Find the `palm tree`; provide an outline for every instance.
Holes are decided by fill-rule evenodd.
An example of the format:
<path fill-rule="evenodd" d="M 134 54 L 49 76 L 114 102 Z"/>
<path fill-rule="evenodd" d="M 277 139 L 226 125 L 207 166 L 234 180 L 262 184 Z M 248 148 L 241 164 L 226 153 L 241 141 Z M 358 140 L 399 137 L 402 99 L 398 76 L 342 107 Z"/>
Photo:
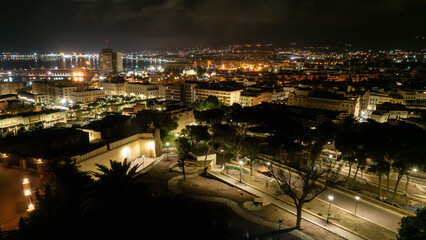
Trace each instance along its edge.
<path fill-rule="evenodd" d="M 114 216 L 119 215 L 123 212 L 133 207 L 141 208 L 149 197 L 145 188 L 138 180 L 142 173 L 138 171 L 139 163 L 132 167 L 130 162 L 126 159 L 122 162 L 110 160 L 110 167 L 104 165 L 96 164 L 97 168 L 97 172 L 92 172 L 93 176 L 98 179 L 93 184 L 89 186 L 89 190 L 86 201 L 83 204 L 83 212 L 104 213 Z"/>
<path fill-rule="evenodd" d="M 378 175 L 379 193 L 379 198 L 382 199 L 382 194 L 381 185 L 382 175 L 384 175 L 384 174 L 389 176 L 390 168 L 390 164 L 383 156 L 379 157 L 373 158 L 374 165 L 373 165 L 369 168 L 369 172 L 370 172 L 374 173 Z M 389 186 L 389 180 L 388 182 L 388 188 Z"/>
<path fill-rule="evenodd" d="M 190 144 L 188 139 L 184 137 L 179 137 L 179 138 L 175 140 L 175 144 L 178 155 L 178 158 L 180 162 L 182 169 L 183 176 L 183 180 L 186 180 L 185 171 L 185 160 L 190 150 Z"/>

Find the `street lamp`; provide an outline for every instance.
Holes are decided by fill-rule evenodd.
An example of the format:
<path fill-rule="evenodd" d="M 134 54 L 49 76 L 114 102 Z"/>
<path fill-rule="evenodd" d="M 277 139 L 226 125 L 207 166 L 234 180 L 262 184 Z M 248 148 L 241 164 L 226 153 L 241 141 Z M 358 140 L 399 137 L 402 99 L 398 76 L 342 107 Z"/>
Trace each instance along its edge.
<path fill-rule="evenodd" d="M 221 152 L 223 165 L 225 165 L 224 156 L 224 150 L 222 149 L 219 151 Z"/>
<path fill-rule="evenodd" d="M 168 149 L 166 151 L 167 162 L 168 160 L 169 162 L 168 153 Z M 166 142 L 166 144 L 167 148 L 169 147 L 169 142 Z"/>
<path fill-rule="evenodd" d="M 240 166 L 240 183 L 242 183 L 242 167 L 243 161 L 240 160 L 239 162 Z"/>
<path fill-rule="evenodd" d="M 281 227 L 283 220 L 281 219 L 278 220 L 279 226 L 279 232 L 281 229 Z"/>
<path fill-rule="evenodd" d="M 406 195 L 408 191 L 408 187 L 410 179 L 409 180 L 409 175 L 410 171 L 408 171 L 406 175 L 407 179 L 405 189 L 405 194 L 403 195 Z M 415 173 L 417 172 L 417 168 L 414 168 L 413 167 L 412 172 Z"/>
<path fill-rule="evenodd" d="M 328 211 L 327 218 L 326 222 L 329 223 L 329 219 L 331 206 L 331 202 L 333 201 L 334 197 L 331 195 L 328 196 L 329 202 L 329 206 Z"/>
<path fill-rule="evenodd" d="M 22 183 L 23 185 L 24 194 L 27 205 L 28 203 L 28 207 L 27 211 L 30 212 L 34 210 L 34 206 L 32 202 L 31 195 L 31 189 L 30 180 L 28 178 L 24 178 Z"/>
<path fill-rule="evenodd" d="M 266 188 L 268 188 L 268 185 L 269 181 L 268 176 L 266 176 Z M 266 163 L 266 164 L 269 171 L 270 171 L 270 167 L 271 163 L 269 162 Z"/>
<path fill-rule="evenodd" d="M 357 206 L 358 202 L 360 199 L 360 197 L 359 196 L 355 196 L 356 203 L 355 201 L 356 205 L 355 203 L 355 210 L 354 214 L 356 215 L 357 210 Z"/>

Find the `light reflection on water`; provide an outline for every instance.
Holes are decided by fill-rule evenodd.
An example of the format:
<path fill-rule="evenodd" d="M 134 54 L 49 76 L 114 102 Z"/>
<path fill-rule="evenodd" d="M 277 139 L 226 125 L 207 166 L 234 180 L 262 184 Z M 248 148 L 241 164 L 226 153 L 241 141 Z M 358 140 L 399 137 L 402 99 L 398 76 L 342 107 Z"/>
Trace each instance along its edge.
<path fill-rule="evenodd" d="M 80 68 L 84 67 L 87 68 L 99 68 L 99 63 L 98 58 L 55 58 L 31 59 L 15 60 L 7 59 L 0 57 L 0 69 L 8 70 L 12 69 L 16 69 L 45 68 L 69 69 Z M 156 62 L 143 60 L 127 59 L 123 59 L 123 68 L 129 70 L 137 69 L 142 70 L 146 69 L 152 66 L 156 68 L 163 66 L 160 62 Z"/>

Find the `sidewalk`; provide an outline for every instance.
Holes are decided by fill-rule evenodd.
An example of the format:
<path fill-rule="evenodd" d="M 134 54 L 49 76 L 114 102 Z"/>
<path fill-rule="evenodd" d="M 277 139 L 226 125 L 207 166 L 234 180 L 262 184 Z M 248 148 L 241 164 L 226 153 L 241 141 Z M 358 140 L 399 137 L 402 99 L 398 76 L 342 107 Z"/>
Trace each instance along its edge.
<path fill-rule="evenodd" d="M 224 175 L 219 171 L 209 171 L 208 173 L 222 181 L 237 187 L 256 196 L 260 197 L 264 199 L 264 201 L 269 202 L 289 212 L 289 213 L 296 214 L 296 208 L 292 205 L 274 196 L 265 193 L 244 183 L 239 183 L 239 181 L 229 176 Z M 327 224 L 325 220 L 304 210 L 304 213 L 302 217 L 305 220 L 315 224 L 323 228 L 339 235 L 347 239 L 356 239 L 354 240 L 363 239 L 370 239 L 361 236 L 353 232 L 336 225 L 332 223 Z"/>

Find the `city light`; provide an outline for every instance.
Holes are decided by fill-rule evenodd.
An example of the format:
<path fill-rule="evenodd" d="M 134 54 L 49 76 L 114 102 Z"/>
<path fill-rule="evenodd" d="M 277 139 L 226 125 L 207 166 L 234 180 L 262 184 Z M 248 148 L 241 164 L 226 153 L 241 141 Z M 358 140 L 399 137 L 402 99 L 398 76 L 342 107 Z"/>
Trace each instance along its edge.
<path fill-rule="evenodd" d="M 31 194 L 30 190 L 25 190 L 24 195 L 27 196 L 31 195 Z"/>
<path fill-rule="evenodd" d="M 329 206 L 327 216 L 326 222 L 329 223 L 330 212 L 331 208 L 331 202 L 333 201 L 334 197 L 331 195 L 328 196 L 329 202 Z"/>
<path fill-rule="evenodd" d="M 28 205 L 28 207 L 27 211 L 30 212 L 34 210 L 35 210 L 35 208 L 33 204 L 32 203 Z"/>
<path fill-rule="evenodd" d="M 358 202 L 360 199 L 360 197 L 359 196 L 355 196 L 355 201 L 356 199 L 355 204 L 355 209 L 354 214 L 356 215 L 357 210 Z"/>

